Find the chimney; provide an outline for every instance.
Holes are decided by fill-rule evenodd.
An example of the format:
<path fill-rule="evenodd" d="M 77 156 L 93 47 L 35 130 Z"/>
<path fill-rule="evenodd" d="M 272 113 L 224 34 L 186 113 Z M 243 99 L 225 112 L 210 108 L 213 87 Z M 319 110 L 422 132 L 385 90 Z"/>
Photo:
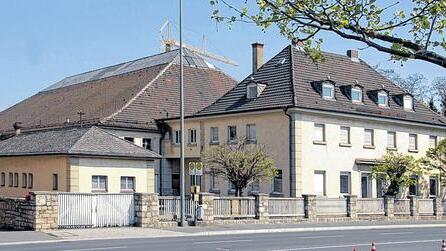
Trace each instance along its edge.
<path fill-rule="evenodd" d="M 253 43 L 252 46 L 252 65 L 253 73 L 257 72 L 257 71 L 263 64 L 263 49 L 264 45 L 260 43 Z"/>
<path fill-rule="evenodd" d="M 15 135 L 17 135 L 21 134 L 22 124 L 21 122 L 15 122 L 13 125 L 13 127 L 15 131 Z"/>
<path fill-rule="evenodd" d="M 347 55 L 351 60 L 355 62 L 359 62 L 359 54 L 357 50 L 347 50 Z"/>

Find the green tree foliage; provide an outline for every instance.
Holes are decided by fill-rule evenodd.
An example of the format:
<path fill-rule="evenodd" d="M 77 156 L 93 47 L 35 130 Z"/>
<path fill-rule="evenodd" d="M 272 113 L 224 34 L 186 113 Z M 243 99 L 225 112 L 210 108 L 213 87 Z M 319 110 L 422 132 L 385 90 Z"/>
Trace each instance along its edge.
<path fill-rule="evenodd" d="M 214 7 L 212 18 L 219 22 L 226 21 L 233 23 L 238 21 L 253 22 L 264 30 L 273 25 L 278 27 L 282 35 L 291 40 L 302 42 L 304 50 L 315 60 L 320 60 L 324 58 L 320 52 L 320 46 L 323 41 L 319 33 L 331 33 L 345 39 L 358 41 L 368 46 L 391 55 L 391 59 L 398 60 L 416 59 L 429 62 L 446 68 L 446 41 L 444 35 L 446 28 L 446 0 L 409 0 L 401 1 L 353 0 L 241 0 L 210 0 L 210 4 Z M 231 11 L 229 15 L 220 14 L 222 7 Z"/>
<path fill-rule="evenodd" d="M 242 196 L 242 190 L 256 180 L 269 180 L 277 175 L 277 170 L 275 167 L 274 162 L 265 151 L 263 146 L 256 144 L 249 144 L 243 139 L 239 139 L 237 143 L 233 144 L 226 144 L 213 147 L 204 153 L 203 160 L 205 164 L 206 168 L 210 168 L 211 173 L 224 177 L 234 185 L 235 187 L 236 196 Z"/>
<path fill-rule="evenodd" d="M 375 178 L 384 178 L 386 182 L 387 186 L 385 195 L 390 196 L 396 196 L 400 190 L 401 187 L 406 187 L 414 183 L 416 181 L 412 177 L 421 175 L 425 172 L 423 168 L 419 161 L 414 158 L 413 156 L 407 155 L 393 151 L 389 151 L 379 160 L 379 164 L 372 168 L 372 176 Z"/>
<path fill-rule="evenodd" d="M 423 164 L 429 169 L 427 170 L 432 170 L 437 171 L 440 175 L 440 183 L 444 185 L 446 185 L 446 139 L 444 139 L 440 141 L 436 147 L 428 149 L 426 153 L 426 157 L 422 160 Z M 444 193 L 443 190 L 442 193 Z"/>

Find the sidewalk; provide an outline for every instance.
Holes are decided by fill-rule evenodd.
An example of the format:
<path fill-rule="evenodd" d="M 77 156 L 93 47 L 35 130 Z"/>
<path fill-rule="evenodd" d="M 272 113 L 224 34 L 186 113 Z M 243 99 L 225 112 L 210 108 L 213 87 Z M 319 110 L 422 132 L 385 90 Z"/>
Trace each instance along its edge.
<path fill-rule="evenodd" d="M 0 231 L 0 246 L 5 245 L 43 243 L 70 241 L 116 239 L 151 238 L 180 237 L 213 236 L 218 235 L 237 235 L 248 234 L 273 233 L 323 231 L 350 230 L 394 229 L 401 228 L 432 228 L 439 227 L 446 228 L 446 221 L 360 221 L 356 222 L 330 223 L 309 223 L 287 224 L 255 224 L 225 225 L 202 227 L 178 227 L 167 229 L 141 228 L 134 227 L 112 228 L 71 229 L 65 229 L 55 230 L 44 232 L 14 232 Z"/>

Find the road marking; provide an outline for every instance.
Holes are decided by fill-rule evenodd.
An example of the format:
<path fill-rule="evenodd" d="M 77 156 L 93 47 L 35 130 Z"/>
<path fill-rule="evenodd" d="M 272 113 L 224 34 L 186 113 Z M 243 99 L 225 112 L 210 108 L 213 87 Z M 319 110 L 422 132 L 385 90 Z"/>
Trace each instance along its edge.
<path fill-rule="evenodd" d="M 89 251 L 100 250 L 104 250 L 121 249 L 126 249 L 129 247 L 123 246 L 116 246 L 114 247 L 109 247 L 93 248 L 76 249 L 60 250 L 63 251 Z"/>
<path fill-rule="evenodd" d="M 332 235 L 330 236 L 314 236 L 298 237 L 301 239 L 311 239 L 326 238 L 338 238 L 340 237 L 341 238 L 346 236 L 342 235 Z"/>
<path fill-rule="evenodd" d="M 386 233 L 378 233 L 381 235 L 401 235 L 408 234 L 412 234 L 415 232 L 388 232 Z"/>
<path fill-rule="evenodd" d="M 196 242 L 192 243 L 195 244 L 214 244 L 225 243 L 229 243 L 246 242 L 252 242 L 252 240 L 227 240 L 225 241 L 210 241 Z"/>
<path fill-rule="evenodd" d="M 307 250 L 328 249 L 339 248 L 354 247 L 367 246 L 371 246 L 371 243 L 362 243 L 360 244 L 351 244 L 339 245 L 325 246 L 305 247 L 299 248 L 281 249 L 267 250 L 270 251 L 292 251 Z M 439 242 L 442 240 L 418 240 L 416 241 L 408 241 L 388 242 L 376 243 L 376 245 L 390 245 L 403 244 L 422 243 L 435 242 Z"/>

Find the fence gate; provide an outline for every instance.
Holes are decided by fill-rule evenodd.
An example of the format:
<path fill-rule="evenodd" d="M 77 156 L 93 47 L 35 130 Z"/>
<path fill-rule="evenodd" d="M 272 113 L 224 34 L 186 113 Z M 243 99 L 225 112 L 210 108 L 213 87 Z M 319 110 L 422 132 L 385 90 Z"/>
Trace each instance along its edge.
<path fill-rule="evenodd" d="M 134 199 L 133 194 L 100 194 L 78 193 L 59 193 L 58 196 L 58 222 L 59 228 L 70 228 L 93 227 L 129 226 L 134 224 Z"/>

